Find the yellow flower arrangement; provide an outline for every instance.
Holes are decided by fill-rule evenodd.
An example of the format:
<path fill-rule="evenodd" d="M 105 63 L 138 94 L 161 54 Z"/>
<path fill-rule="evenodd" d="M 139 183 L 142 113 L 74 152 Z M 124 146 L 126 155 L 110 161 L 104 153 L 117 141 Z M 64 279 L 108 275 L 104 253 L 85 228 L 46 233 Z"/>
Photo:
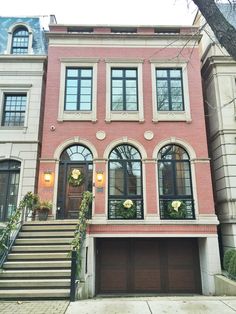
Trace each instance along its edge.
<path fill-rule="evenodd" d="M 68 181 L 69 185 L 74 186 L 72 187 L 77 187 L 81 185 L 83 183 L 84 177 L 83 173 L 78 169 L 77 170 L 76 168 L 72 170 L 68 177 Z"/>

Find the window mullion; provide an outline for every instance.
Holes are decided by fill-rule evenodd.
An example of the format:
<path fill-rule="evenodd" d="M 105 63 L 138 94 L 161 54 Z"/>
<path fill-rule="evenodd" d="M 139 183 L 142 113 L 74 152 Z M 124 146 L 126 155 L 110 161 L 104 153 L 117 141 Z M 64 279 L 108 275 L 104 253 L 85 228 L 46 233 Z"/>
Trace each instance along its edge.
<path fill-rule="evenodd" d="M 170 70 L 167 70 L 167 75 L 168 89 L 168 93 L 169 107 L 170 112 L 172 110 L 172 106 L 171 91 L 171 81 L 170 74 Z"/>
<path fill-rule="evenodd" d="M 123 110 L 126 110 L 126 81 L 125 70 L 123 70 L 123 85 L 122 83 L 123 87 Z"/>
<path fill-rule="evenodd" d="M 80 102 L 81 86 L 81 69 L 78 69 L 77 85 L 78 90 L 77 93 L 77 109 L 79 112 L 80 108 Z"/>

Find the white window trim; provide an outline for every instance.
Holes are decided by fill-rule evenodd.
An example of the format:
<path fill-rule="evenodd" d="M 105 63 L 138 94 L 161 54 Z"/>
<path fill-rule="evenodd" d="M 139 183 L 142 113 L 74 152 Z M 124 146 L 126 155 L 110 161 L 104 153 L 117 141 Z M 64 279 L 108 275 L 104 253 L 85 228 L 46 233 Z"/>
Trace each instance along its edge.
<path fill-rule="evenodd" d="M 153 122 L 164 121 L 184 121 L 189 123 L 192 121 L 191 118 L 190 106 L 189 91 L 188 84 L 187 67 L 187 63 L 185 62 L 172 62 L 154 61 L 151 60 L 152 82 L 152 89 L 153 111 Z M 183 111 L 158 111 L 157 108 L 157 103 L 156 82 L 156 68 L 182 68 L 183 94 L 184 104 L 185 110 Z"/>
<path fill-rule="evenodd" d="M 14 84 L 14 86 L 6 86 L 3 84 L 4 85 L 0 85 L 0 129 L 3 130 L 7 130 L 26 129 L 28 125 L 28 118 L 29 114 L 28 113 L 29 109 L 30 89 L 33 86 L 30 84 Z M 22 126 L 4 126 L 2 125 L 2 121 L 4 109 L 4 104 L 5 94 L 22 94 L 22 93 L 26 94 L 26 101 L 25 116 L 24 125 Z"/>
<path fill-rule="evenodd" d="M 96 122 L 97 116 L 97 67 L 98 59 L 89 59 L 72 58 L 74 59 L 61 58 L 61 65 L 60 86 L 59 101 L 58 116 L 57 120 L 62 122 L 63 121 L 91 121 Z M 66 67 L 90 67 L 93 69 L 92 88 L 92 110 L 88 111 L 65 111 L 64 108 L 65 93 L 66 71 Z"/>
<path fill-rule="evenodd" d="M 31 28 L 28 24 L 21 22 L 20 23 L 16 23 L 11 26 L 8 31 L 8 37 L 7 48 L 6 53 L 8 54 L 12 54 L 11 49 L 12 51 L 12 39 L 14 31 L 18 28 L 23 27 L 27 28 L 29 34 L 28 49 L 28 54 L 33 54 L 32 44 L 33 42 L 33 33 Z M 19 55 L 14 55 L 17 56 L 21 56 L 21 54 Z"/>
<path fill-rule="evenodd" d="M 144 122 L 143 98 L 143 85 L 142 68 L 143 60 L 124 60 L 114 59 L 106 60 L 106 122 L 117 121 L 135 121 Z M 112 111 L 111 108 L 111 68 L 137 68 L 138 92 L 138 111 Z"/>

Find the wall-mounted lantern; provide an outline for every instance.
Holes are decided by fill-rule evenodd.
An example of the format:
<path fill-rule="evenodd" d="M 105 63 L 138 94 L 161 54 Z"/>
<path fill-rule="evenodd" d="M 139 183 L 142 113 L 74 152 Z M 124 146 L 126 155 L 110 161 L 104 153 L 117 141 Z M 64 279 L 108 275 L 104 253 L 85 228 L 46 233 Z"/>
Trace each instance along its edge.
<path fill-rule="evenodd" d="M 52 171 L 48 170 L 43 172 L 42 180 L 43 186 L 47 187 L 51 187 L 53 185 L 54 175 Z"/>
<path fill-rule="evenodd" d="M 95 186 L 98 188 L 102 188 L 104 187 L 105 179 L 103 171 L 97 171 L 96 174 L 96 179 Z"/>

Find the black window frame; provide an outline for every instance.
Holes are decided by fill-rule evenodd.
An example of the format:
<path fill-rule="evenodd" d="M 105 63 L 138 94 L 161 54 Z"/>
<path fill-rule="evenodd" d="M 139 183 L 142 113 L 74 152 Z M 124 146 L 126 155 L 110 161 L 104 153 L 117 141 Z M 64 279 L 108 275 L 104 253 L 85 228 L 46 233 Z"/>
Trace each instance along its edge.
<path fill-rule="evenodd" d="M 12 35 L 11 54 L 16 55 L 28 54 L 29 44 L 29 30 L 24 26 L 18 26 L 14 31 Z M 21 46 L 20 40 L 19 42 L 15 41 L 16 38 L 25 39 L 21 42 L 25 45 Z M 21 34 L 19 33 L 23 31 L 27 33 L 28 34 Z"/>
<path fill-rule="evenodd" d="M 173 201 L 178 200 L 186 202 L 188 208 L 187 213 L 187 219 L 195 219 L 194 201 L 193 196 L 193 186 L 191 169 L 191 165 L 190 158 L 188 153 L 182 146 L 175 144 L 167 144 L 160 149 L 158 153 L 158 160 L 157 158 L 158 166 L 158 177 L 159 197 L 160 211 L 161 219 L 166 219 L 165 214 L 163 211 L 168 205 L 168 203 Z M 188 164 L 188 170 L 190 185 L 190 194 L 179 194 L 177 190 L 178 190 L 177 177 L 177 164 L 182 163 Z M 174 193 L 168 194 L 161 194 L 160 171 L 161 164 L 166 163 L 171 163 L 171 180 L 173 188 Z M 178 160 L 176 159 L 160 159 L 159 156 L 162 150 L 169 146 L 172 150 L 172 147 L 176 147 L 181 148 L 184 152 L 188 158 Z"/>
<path fill-rule="evenodd" d="M 25 118 L 27 103 L 27 93 L 4 93 L 3 107 L 2 116 L 1 126 L 14 127 L 23 127 L 25 122 Z M 7 100 L 8 97 L 25 97 L 25 103 L 24 110 L 6 110 Z M 21 123 L 17 123 L 11 124 L 8 122 L 7 124 L 6 115 L 8 112 L 11 113 L 20 113 L 20 117 L 23 116 L 23 121 L 21 118 Z M 16 121 L 16 120 L 17 119 L 13 120 Z M 8 121 L 10 121 L 9 119 Z M 21 109 L 21 106 L 20 107 Z"/>
<path fill-rule="evenodd" d="M 110 84 L 111 84 L 110 88 L 111 92 L 110 103 L 111 101 L 110 110 L 113 112 L 126 111 L 131 112 L 135 112 L 139 111 L 139 100 L 138 81 L 138 68 L 136 67 L 112 67 L 111 70 L 111 80 Z M 126 82 L 130 80 L 135 80 L 136 82 L 136 98 L 137 100 L 136 104 L 136 108 L 135 110 L 131 110 L 127 109 L 126 94 Z M 113 109 L 113 103 L 112 99 L 113 93 L 112 94 L 113 85 L 113 81 L 115 81 L 116 80 L 122 80 L 122 92 L 123 108 L 121 109 Z M 126 77 L 125 72 L 130 70 L 135 70 L 136 72 L 136 77 Z M 121 70 L 122 72 L 122 77 L 113 77 L 112 75 L 112 71 L 115 70 Z"/>
<path fill-rule="evenodd" d="M 183 84 L 183 73 L 182 68 L 162 68 L 156 67 L 155 70 L 155 82 L 157 106 L 157 111 L 164 112 L 174 111 L 181 112 L 185 111 L 184 93 Z M 171 81 L 180 81 L 181 83 L 181 88 L 182 104 L 182 108 L 178 110 L 174 109 L 172 109 L 172 102 L 173 104 L 171 97 L 172 96 L 171 89 Z M 168 94 L 168 98 L 169 108 L 164 110 L 160 109 L 160 107 L 158 101 L 158 92 L 157 81 L 167 81 Z M 176 71 L 174 70 L 179 70 L 180 72 L 180 78 L 176 77 L 177 78 L 170 76 L 170 71 Z M 157 71 L 159 70 L 163 70 L 167 71 L 167 76 L 165 77 L 158 77 L 157 75 Z"/>
<path fill-rule="evenodd" d="M 66 67 L 65 80 L 65 86 L 64 105 L 64 111 L 71 112 L 81 111 L 84 112 L 92 111 L 93 103 L 93 67 L 89 66 L 90 67 Z M 67 102 L 66 104 L 67 90 L 67 82 L 69 79 L 76 80 L 77 82 L 77 100 L 76 109 L 74 110 L 68 109 L 66 108 Z M 80 100 L 81 92 L 81 82 L 83 79 L 92 81 L 91 82 L 91 95 L 90 93 L 91 100 L 90 105 L 90 109 L 82 109 L 80 108 L 81 104 L 81 98 Z M 91 70 L 92 75 L 90 76 L 92 77 L 81 77 L 81 71 L 84 70 Z M 71 77 L 67 75 L 67 74 L 69 70 L 78 70 L 78 75 L 77 77 L 71 76 Z"/>

